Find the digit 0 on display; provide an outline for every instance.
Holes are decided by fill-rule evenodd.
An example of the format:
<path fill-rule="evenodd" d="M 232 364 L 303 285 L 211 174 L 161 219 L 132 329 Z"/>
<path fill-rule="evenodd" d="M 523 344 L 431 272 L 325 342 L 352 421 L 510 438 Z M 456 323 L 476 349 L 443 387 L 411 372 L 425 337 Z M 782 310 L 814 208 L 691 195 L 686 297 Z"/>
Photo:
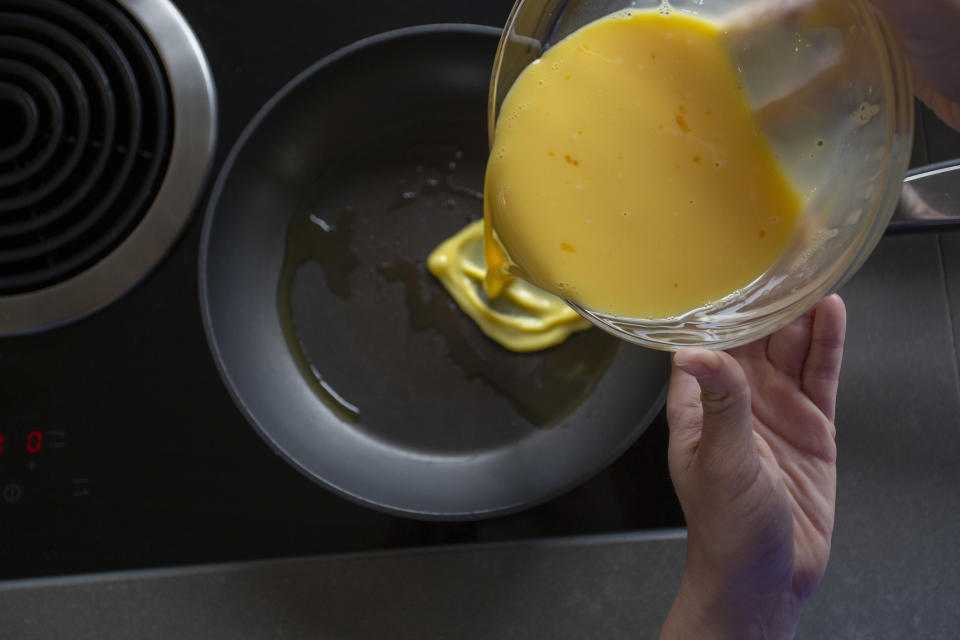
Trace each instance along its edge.
<path fill-rule="evenodd" d="M 43 440 L 43 434 L 41 431 L 35 430 L 29 432 L 27 438 L 26 449 L 27 453 L 34 454 L 41 451 Z"/>

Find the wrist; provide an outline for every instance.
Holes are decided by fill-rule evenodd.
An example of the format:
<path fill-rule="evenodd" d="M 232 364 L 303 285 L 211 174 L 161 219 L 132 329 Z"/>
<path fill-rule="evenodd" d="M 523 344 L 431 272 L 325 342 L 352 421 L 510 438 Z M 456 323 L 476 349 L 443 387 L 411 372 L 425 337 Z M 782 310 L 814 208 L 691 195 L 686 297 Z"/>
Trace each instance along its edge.
<path fill-rule="evenodd" d="M 788 640 L 793 638 L 804 602 L 791 591 L 755 593 L 743 588 L 734 581 L 711 580 L 706 576 L 701 576 L 688 568 L 683 577 L 677 596 L 665 622 L 660 640 Z"/>

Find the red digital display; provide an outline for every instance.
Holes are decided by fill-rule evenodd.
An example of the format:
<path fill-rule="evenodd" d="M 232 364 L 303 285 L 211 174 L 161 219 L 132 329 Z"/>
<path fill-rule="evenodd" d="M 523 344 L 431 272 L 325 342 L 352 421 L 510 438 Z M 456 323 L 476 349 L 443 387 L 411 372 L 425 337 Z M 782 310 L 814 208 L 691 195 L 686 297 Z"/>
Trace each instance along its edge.
<path fill-rule="evenodd" d="M 4 434 L 0 434 L 0 454 L 2 454 L 3 453 L 5 437 Z"/>
<path fill-rule="evenodd" d="M 43 432 L 35 430 L 28 433 L 26 448 L 27 453 L 33 454 L 41 451 L 43 439 Z"/>

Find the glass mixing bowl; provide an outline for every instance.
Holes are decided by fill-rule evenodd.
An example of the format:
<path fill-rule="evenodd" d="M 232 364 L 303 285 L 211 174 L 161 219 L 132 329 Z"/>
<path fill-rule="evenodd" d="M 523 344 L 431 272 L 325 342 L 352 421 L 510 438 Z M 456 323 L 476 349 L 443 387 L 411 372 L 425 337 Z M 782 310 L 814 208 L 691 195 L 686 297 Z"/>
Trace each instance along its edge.
<path fill-rule="evenodd" d="M 594 0 L 518 0 L 509 18 L 496 56 L 490 94 L 489 114 L 491 145 L 500 105 L 522 70 L 554 44 L 586 24 L 621 10 L 657 9 L 691 13 L 721 24 L 732 56 L 759 123 L 804 203 L 794 237 L 782 257 L 756 281 L 716 302 L 672 318 L 623 318 L 569 304 L 598 326 L 628 341 L 655 348 L 670 350 L 692 345 L 723 349 L 745 344 L 775 331 L 807 311 L 851 277 L 870 254 L 884 232 L 898 200 L 911 151 L 914 113 L 911 80 L 891 29 L 866 0 L 675 0 L 668 6 L 656 1 Z"/>

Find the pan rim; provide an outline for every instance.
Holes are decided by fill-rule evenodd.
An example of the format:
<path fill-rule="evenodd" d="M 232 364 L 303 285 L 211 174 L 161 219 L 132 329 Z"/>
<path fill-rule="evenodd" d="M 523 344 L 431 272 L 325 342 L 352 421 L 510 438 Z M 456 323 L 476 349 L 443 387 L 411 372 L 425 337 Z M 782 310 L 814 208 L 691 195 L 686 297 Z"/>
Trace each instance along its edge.
<path fill-rule="evenodd" d="M 225 362 L 213 325 L 208 282 L 210 240 L 219 203 L 238 159 L 250 140 L 278 105 L 318 72 L 369 47 L 400 39 L 436 34 L 458 34 L 500 37 L 503 29 L 491 26 L 462 23 L 439 23 L 413 26 L 379 33 L 359 40 L 335 51 L 311 64 L 283 85 L 254 115 L 237 138 L 219 171 L 205 209 L 200 241 L 198 268 L 198 290 L 202 321 L 209 350 L 226 389 L 245 419 L 278 456 L 304 476 L 335 494 L 356 503 L 391 515 L 430 521 L 466 521 L 512 514 L 547 502 L 568 492 L 598 474 L 623 455 L 652 422 L 666 401 L 668 386 L 666 379 L 656 399 L 617 445 L 589 471 L 572 476 L 571 480 L 534 499 L 524 499 L 502 507 L 456 511 L 421 510 L 385 504 L 355 493 L 322 476 L 301 462 L 284 448 L 248 406 Z"/>

